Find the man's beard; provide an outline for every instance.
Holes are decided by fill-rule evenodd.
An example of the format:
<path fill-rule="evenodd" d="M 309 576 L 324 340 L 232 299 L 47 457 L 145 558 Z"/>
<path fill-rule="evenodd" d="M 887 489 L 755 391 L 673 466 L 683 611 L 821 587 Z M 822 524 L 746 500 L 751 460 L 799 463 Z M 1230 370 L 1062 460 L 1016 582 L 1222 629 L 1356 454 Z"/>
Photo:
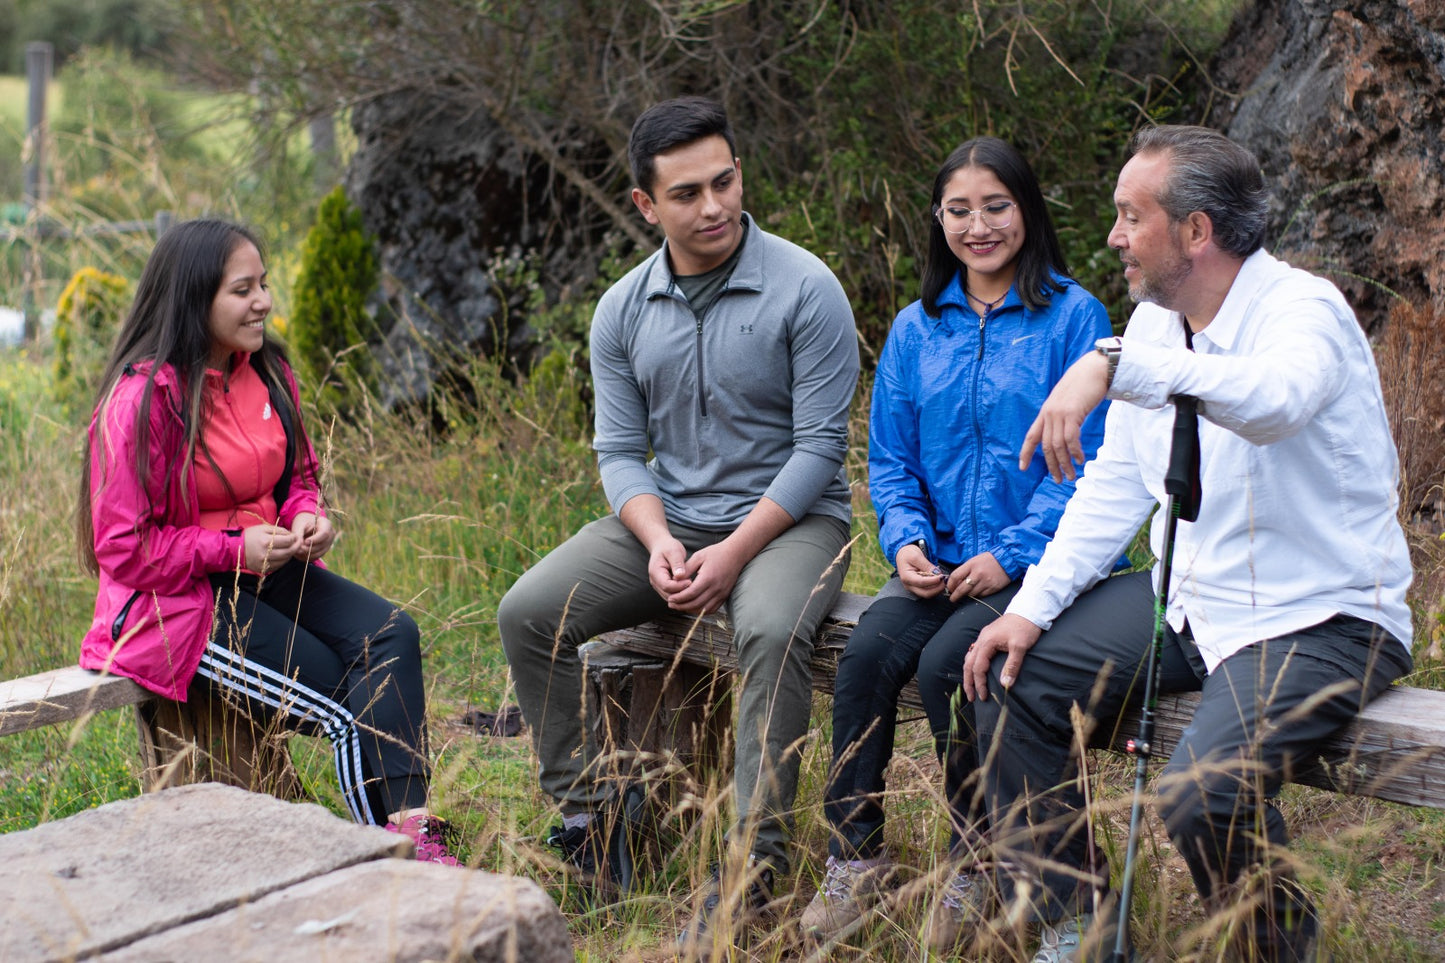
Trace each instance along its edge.
<path fill-rule="evenodd" d="M 1185 281 L 1192 274 L 1193 265 L 1191 260 L 1183 256 L 1176 245 L 1169 262 L 1146 274 L 1140 267 L 1139 275 L 1128 291 L 1129 297 L 1136 303 L 1151 302 L 1172 310 L 1175 297 Z"/>

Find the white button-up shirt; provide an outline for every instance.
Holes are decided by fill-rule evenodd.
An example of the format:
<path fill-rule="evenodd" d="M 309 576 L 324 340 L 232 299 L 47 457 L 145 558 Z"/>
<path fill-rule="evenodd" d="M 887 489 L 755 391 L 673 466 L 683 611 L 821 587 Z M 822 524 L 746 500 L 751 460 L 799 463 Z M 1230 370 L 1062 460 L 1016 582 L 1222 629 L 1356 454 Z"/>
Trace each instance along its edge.
<path fill-rule="evenodd" d="M 1177 631 L 1187 619 L 1208 669 L 1251 643 L 1308 627 L 1342 613 L 1378 624 L 1408 648 L 1413 634 L 1405 595 L 1412 573 L 1406 543 L 1396 515 L 1398 462 L 1370 346 L 1342 294 L 1328 281 L 1292 267 L 1261 250 L 1246 259 L 1216 317 L 1186 348 L 1181 316 L 1152 304 L 1140 304 L 1131 318 L 1109 396 L 1116 400 L 1107 416 L 1104 443 L 1085 471 L 1052 542 L 1007 610 L 1046 628 L 1077 596 L 1103 578 L 1150 512 L 1167 503 L 1163 480 L 1169 460 L 1174 409 L 1168 398 L 1181 393 L 1199 398 L 1202 499 L 1198 521 L 1177 523 L 1167 619 Z M 1160 507 L 1150 537 L 1155 556 L 1162 555 L 1165 517 Z"/>

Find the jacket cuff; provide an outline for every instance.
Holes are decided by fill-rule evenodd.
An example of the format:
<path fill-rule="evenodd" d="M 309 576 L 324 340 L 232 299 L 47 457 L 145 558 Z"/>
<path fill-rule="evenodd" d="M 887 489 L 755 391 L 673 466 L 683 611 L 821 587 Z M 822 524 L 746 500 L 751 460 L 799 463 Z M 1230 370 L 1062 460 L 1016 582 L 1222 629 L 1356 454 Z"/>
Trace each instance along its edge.
<path fill-rule="evenodd" d="M 290 529 L 299 514 L 307 511 L 320 517 L 323 513 L 320 507 L 319 500 L 315 492 L 308 491 L 289 497 L 278 513 L 278 526 Z"/>

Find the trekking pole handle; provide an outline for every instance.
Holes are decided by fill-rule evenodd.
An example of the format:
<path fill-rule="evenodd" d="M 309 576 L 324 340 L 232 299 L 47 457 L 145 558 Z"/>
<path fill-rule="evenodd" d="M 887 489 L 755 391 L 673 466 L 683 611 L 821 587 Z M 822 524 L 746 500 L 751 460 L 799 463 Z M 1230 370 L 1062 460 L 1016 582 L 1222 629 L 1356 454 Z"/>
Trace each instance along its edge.
<path fill-rule="evenodd" d="M 1198 400 L 1189 395 L 1174 395 L 1171 399 L 1175 406 L 1175 418 L 1172 433 L 1169 465 L 1164 478 L 1164 486 L 1167 494 L 1175 496 L 1176 518 L 1191 522 L 1197 519 L 1202 495 L 1200 475 L 1200 446 L 1198 426 Z"/>

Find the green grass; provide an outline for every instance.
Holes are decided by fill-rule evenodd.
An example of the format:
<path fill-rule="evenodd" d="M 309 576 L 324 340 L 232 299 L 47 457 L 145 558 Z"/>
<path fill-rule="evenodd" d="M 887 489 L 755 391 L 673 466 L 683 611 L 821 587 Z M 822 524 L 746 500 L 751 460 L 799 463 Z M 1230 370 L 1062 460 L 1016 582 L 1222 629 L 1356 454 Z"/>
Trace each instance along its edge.
<path fill-rule="evenodd" d="M 0 75 L 0 123 L 23 132 L 27 119 L 29 88 L 28 79 L 23 75 Z M 53 79 L 47 91 L 47 113 L 57 110 L 61 104 L 64 93 L 62 84 Z"/>
<path fill-rule="evenodd" d="M 478 402 L 445 410 L 446 438 L 399 417 L 367 412 L 353 425 L 329 429 L 314 412 L 308 423 L 333 472 L 331 490 L 342 536 L 331 558 L 334 568 L 405 606 L 423 628 L 437 809 L 460 825 L 473 866 L 535 878 L 564 906 L 582 961 L 661 960 L 728 822 L 724 786 L 699 786 L 696 822 L 670 821 L 678 833 L 639 899 L 605 911 L 586 907 L 539 841 L 556 816 L 536 785 L 536 764 L 528 740 L 480 737 L 457 720 L 470 707 L 494 709 L 512 700 L 494 619 L 498 601 L 520 572 L 605 507 L 580 410 L 581 379 L 515 387 L 481 363 L 474 372 Z M 50 396 L 49 358 L 44 347 L 0 353 L 0 678 L 73 663 L 90 615 L 95 585 L 76 564 L 69 526 L 85 413 L 66 413 Z M 247 161 L 255 151 L 246 99 L 180 92 L 176 127 L 160 145 L 125 140 L 116 130 L 108 148 L 71 134 L 51 155 L 106 150 L 111 170 L 59 185 L 52 213 L 67 223 L 150 216 L 162 206 L 184 218 L 207 210 L 256 222 L 272 242 L 271 270 L 282 316 L 310 203 L 303 130 L 287 135 L 292 164 L 281 175 L 257 173 Z M 1445 959 L 1445 815 L 1289 786 L 1282 799 L 1302 877 L 1325 909 L 1334 958 L 1353 962 Z M 113 710 L 84 722 L 0 738 L 0 832 L 16 831 L 139 792 L 139 762 L 131 710 Z M 1151 813 L 1144 838 L 1134 929 L 1142 948 L 1156 959 L 1216 960 L 1220 954 L 1184 866 Z M 916 892 L 938 871 L 947 833 L 938 796 L 940 779 L 924 723 L 903 724 L 888 782 L 888 843 Z M 748 958 L 760 961 L 805 960 L 795 922 L 821 875 L 828 834 L 820 803 L 829 754 L 831 701 L 817 698 L 797 797 L 797 871 L 781 885 L 791 901 L 774 929 L 757 935 Z M 150 244 L 149 237 L 46 248 L 40 301 L 48 307 L 75 269 L 90 264 L 133 277 Z M 887 577 L 864 484 L 866 405 L 859 398 L 849 462 L 859 534 L 846 589 L 870 593 Z M 921 902 L 902 903 L 838 948 L 835 959 L 920 961 Z M 1117 862 L 1123 843 L 1133 769 L 1118 757 L 1096 753 L 1091 760 L 1100 844 Z M 0 202 L 17 196 L 26 96 L 25 78 L 0 76 Z M 344 814 L 325 741 L 295 738 L 291 750 L 307 791 L 338 814 Z M 1237 0 L 1169 0 L 1223 30 Z M 0 301 L 18 304 L 18 258 L 0 251 Z M 1445 662 L 1422 659 L 1412 684 L 1445 687 Z M 139 89 L 151 80 L 123 66 L 98 89 Z M 59 118 L 67 99 L 63 75 L 50 88 L 49 116 Z M 1422 618 L 1422 630 L 1440 635 L 1440 619 Z M 1002 946 L 994 960 L 1028 959 Z M 349 148 L 345 123 L 338 128 L 343 156 Z"/>
<path fill-rule="evenodd" d="M 55 820 L 98 805 L 135 795 L 138 789 L 138 761 L 136 751 L 136 726 L 129 712 L 105 712 L 73 726 L 56 726 L 6 737 L 0 752 L 0 782 L 6 787 L 0 794 L 0 833 L 26 828 L 39 822 Z"/>
<path fill-rule="evenodd" d="M 263 146 L 252 122 L 253 105 L 249 97 L 178 87 L 173 78 L 98 48 L 70 61 L 48 90 L 45 217 L 67 228 L 90 229 L 117 222 L 152 222 L 159 211 L 170 211 L 176 220 L 207 214 L 253 223 L 272 244 L 275 252 L 268 263 L 279 314 L 284 316 L 300 238 L 309 225 L 313 206 L 309 139 L 306 129 L 268 130 L 271 142 Z M 0 244 L 0 304 L 18 307 L 28 294 L 39 304 L 53 307 L 60 291 L 79 267 L 91 266 L 134 279 L 155 239 L 148 232 L 88 237 L 75 243 L 47 242 L 33 255 L 27 243 Z M 20 202 L 22 189 L 21 147 L 24 139 L 27 92 L 25 77 L 0 76 L 0 205 Z M 343 121 L 337 125 L 342 158 L 355 146 Z"/>

